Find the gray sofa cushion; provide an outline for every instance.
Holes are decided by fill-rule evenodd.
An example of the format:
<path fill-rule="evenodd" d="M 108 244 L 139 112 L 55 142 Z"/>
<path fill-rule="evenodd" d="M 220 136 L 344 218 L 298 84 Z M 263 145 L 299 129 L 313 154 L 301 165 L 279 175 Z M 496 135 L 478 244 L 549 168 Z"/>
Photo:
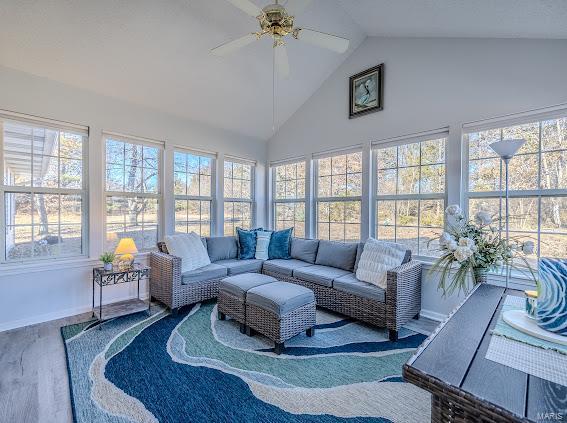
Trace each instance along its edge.
<path fill-rule="evenodd" d="M 311 266 L 312 264 L 300 260 L 292 259 L 287 260 L 283 259 L 266 260 L 263 265 L 263 269 L 273 272 L 278 273 L 284 276 L 293 276 L 293 270 L 304 267 Z"/>
<path fill-rule="evenodd" d="M 275 282 L 263 285 L 250 289 L 246 296 L 246 300 L 247 304 L 252 304 L 266 310 L 270 311 L 279 316 L 284 315 L 304 305 L 314 302 L 315 298 L 313 291 L 307 288 L 295 284 L 284 282 Z"/>
<path fill-rule="evenodd" d="M 219 287 L 220 290 L 225 291 L 238 298 L 244 302 L 245 300 L 247 291 L 254 287 L 278 281 L 273 277 L 257 273 L 250 273 L 248 274 L 241 274 L 234 276 L 230 276 L 221 280 Z"/>
<path fill-rule="evenodd" d="M 211 279 L 216 279 L 221 278 L 227 276 L 227 269 L 226 267 L 211 263 L 203 267 L 182 273 L 182 284 L 189 284 L 203 281 Z"/>
<path fill-rule="evenodd" d="M 320 240 L 317 256 L 315 263 L 319 265 L 330 266 L 345 270 L 351 273 L 354 269 L 354 265 L 357 252 L 358 243 L 349 243 L 334 241 Z"/>
<path fill-rule="evenodd" d="M 232 236 L 226 236 L 224 237 L 210 237 L 206 239 L 206 245 L 210 260 L 214 262 L 221 260 L 232 259 L 236 259 L 238 254 L 238 247 L 236 237 Z"/>
<path fill-rule="evenodd" d="M 232 259 L 225 259 L 221 260 L 215 261 L 215 265 L 216 264 L 226 267 L 228 271 L 228 276 L 244 273 L 257 273 L 261 272 L 263 260 L 255 259 L 246 260 Z"/>
<path fill-rule="evenodd" d="M 332 287 L 333 280 L 342 276 L 349 274 L 350 272 L 332 267 L 319 265 L 311 265 L 313 266 L 304 267 L 296 269 L 292 272 L 294 277 L 325 286 Z"/>
<path fill-rule="evenodd" d="M 378 301 L 385 302 L 385 291 L 380 287 L 358 280 L 354 274 L 349 274 L 338 278 L 333 281 L 333 288 L 339 291 Z"/>
<path fill-rule="evenodd" d="M 358 268 L 358 265 L 362 252 L 364 248 L 364 242 L 359 242 L 357 245 L 357 249 L 354 267 L 353 271 L 354 271 L 355 274 Z"/>
<path fill-rule="evenodd" d="M 291 245 L 291 257 L 294 259 L 301 260 L 309 263 L 314 264 L 316 259 L 319 244 L 319 240 L 313 239 L 292 238 Z"/>

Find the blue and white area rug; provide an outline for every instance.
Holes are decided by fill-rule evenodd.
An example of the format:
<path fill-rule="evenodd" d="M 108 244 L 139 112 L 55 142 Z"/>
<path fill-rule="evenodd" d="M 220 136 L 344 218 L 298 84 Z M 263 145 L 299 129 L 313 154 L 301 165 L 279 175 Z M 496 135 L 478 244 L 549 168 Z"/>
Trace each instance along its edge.
<path fill-rule="evenodd" d="M 157 308 L 151 317 L 143 313 L 120 318 L 104 323 L 101 331 L 96 324 L 86 323 L 64 327 L 62 333 L 66 347 L 74 418 L 76 422 L 367 422 L 425 422 L 430 420 L 430 395 L 418 388 L 403 382 L 401 376 L 402 366 L 426 336 L 406 330 L 401 330 L 399 342 L 388 342 L 385 332 L 348 320 L 341 316 L 318 311 L 315 337 L 309 338 L 303 334 L 287 342 L 284 354 L 278 356 L 273 353 L 273 344 L 261 336 L 248 337 L 240 333 L 236 322 L 217 320 L 216 303 L 209 302 L 184 308 L 176 317 Z"/>

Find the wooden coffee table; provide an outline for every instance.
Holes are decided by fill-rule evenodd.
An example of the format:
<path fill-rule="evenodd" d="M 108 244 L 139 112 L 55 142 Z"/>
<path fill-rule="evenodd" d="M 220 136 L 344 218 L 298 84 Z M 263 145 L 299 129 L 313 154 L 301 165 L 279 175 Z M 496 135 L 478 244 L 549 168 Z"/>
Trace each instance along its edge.
<path fill-rule="evenodd" d="M 491 337 L 491 331 L 496 323 L 506 295 L 524 295 L 519 291 L 510 290 L 483 283 L 477 287 L 460 307 L 428 338 L 404 366 L 403 371 L 404 379 L 432 393 L 432 410 L 431 421 L 436 422 L 481 422 L 567 421 L 567 387 L 556 384 L 489 360 L 485 358 Z"/>

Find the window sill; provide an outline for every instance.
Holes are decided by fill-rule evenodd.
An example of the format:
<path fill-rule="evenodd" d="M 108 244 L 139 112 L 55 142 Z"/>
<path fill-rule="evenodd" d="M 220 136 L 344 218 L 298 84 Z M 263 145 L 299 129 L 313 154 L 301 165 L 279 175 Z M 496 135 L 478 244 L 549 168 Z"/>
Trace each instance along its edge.
<path fill-rule="evenodd" d="M 95 258 L 83 257 L 76 257 L 78 258 L 55 260 L 44 260 L 33 262 L 15 262 L 0 264 L 0 278 L 17 275 L 32 273 L 51 271 L 60 271 L 78 268 L 91 268 L 101 266 L 101 261 Z M 136 260 L 146 262 L 149 257 L 149 252 L 143 252 L 136 255 Z"/>

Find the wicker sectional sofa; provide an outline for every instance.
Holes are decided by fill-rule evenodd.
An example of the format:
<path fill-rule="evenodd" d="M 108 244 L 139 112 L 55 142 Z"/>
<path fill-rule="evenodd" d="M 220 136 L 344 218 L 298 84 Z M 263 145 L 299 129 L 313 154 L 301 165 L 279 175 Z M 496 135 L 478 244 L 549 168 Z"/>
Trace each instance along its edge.
<path fill-rule="evenodd" d="M 233 237 L 202 238 L 211 259 L 211 265 L 185 273 L 181 273 L 181 258 L 168 254 L 164 243 L 158 243 L 159 250 L 150 255 L 152 297 L 168 306 L 175 312 L 182 306 L 218 297 L 220 279 L 243 273 L 263 273 L 279 280 L 290 282 L 310 288 L 315 294 L 317 305 L 378 327 L 388 328 L 390 339 L 397 339 L 398 330 L 411 319 L 418 316 L 421 308 L 421 263 L 411 259 L 411 251 L 407 251 L 403 264 L 388 271 L 386 290 L 356 279 L 355 273 L 364 244 L 293 238 L 291 245 L 291 260 L 239 260 L 237 239 Z"/>

